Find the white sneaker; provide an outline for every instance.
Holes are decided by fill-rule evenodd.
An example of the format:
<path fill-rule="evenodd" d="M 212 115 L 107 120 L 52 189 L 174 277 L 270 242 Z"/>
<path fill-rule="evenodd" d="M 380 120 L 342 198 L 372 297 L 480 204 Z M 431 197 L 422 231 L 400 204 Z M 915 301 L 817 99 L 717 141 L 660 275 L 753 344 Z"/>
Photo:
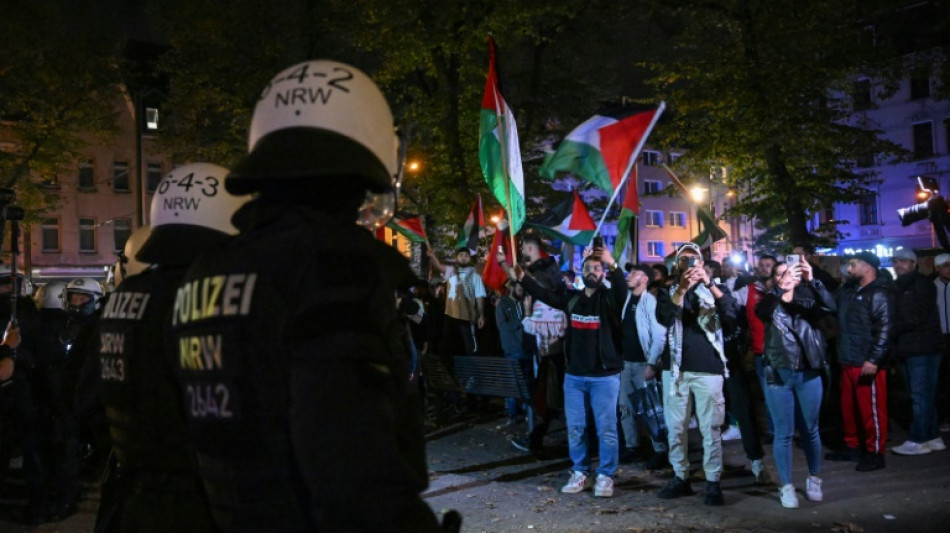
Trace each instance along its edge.
<path fill-rule="evenodd" d="M 946 450 L 946 446 L 942 438 L 938 436 L 938 437 L 930 441 L 923 443 L 932 451 L 942 451 Z"/>
<path fill-rule="evenodd" d="M 767 470 L 766 470 L 763 462 L 760 458 L 752 461 L 751 465 L 751 469 L 753 474 L 755 478 L 755 483 L 760 485 L 769 484 L 771 480 Z"/>
<path fill-rule="evenodd" d="M 793 484 L 786 484 L 779 489 L 781 503 L 784 508 L 799 508 L 799 501 L 794 488 Z"/>
<path fill-rule="evenodd" d="M 821 486 L 822 480 L 815 476 L 809 476 L 806 481 L 806 496 L 809 501 L 819 502 L 823 500 L 823 496 Z"/>
<path fill-rule="evenodd" d="M 892 452 L 899 455 L 919 455 L 928 454 L 934 451 L 928 445 L 927 443 L 917 443 L 910 441 L 905 441 L 902 445 L 892 448 Z"/>
<path fill-rule="evenodd" d="M 572 471 L 569 481 L 561 488 L 561 492 L 564 493 L 573 494 L 581 492 L 590 487 L 590 479 L 588 475 L 582 472 L 576 471 Z"/>
<path fill-rule="evenodd" d="M 614 490 L 614 482 L 611 477 L 600 474 L 598 474 L 594 488 L 594 493 L 595 497 L 612 497 Z"/>
<path fill-rule="evenodd" d="M 741 433 L 737 425 L 730 425 L 726 431 L 722 432 L 721 437 L 722 441 L 728 441 L 741 439 Z"/>

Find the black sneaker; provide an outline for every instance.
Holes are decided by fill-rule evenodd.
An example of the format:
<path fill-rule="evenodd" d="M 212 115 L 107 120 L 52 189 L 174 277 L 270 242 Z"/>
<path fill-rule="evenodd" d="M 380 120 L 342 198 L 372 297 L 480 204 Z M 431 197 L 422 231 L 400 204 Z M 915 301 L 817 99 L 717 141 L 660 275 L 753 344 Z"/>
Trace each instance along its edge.
<path fill-rule="evenodd" d="M 655 452 L 645 466 L 645 469 L 651 471 L 661 470 L 669 465 L 667 452 Z"/>
<path fill-rule="evenodd" d="M 711 506 L 720 506 L 724 505 L 724 500 L 719 481 L 716 482 L 706 481 L 706 491 L 703 504 Z"/>
<path fill-rule="evenodd" d="M 541 447 L 540 443 L 528 437 L 523 437 L 519 438 L 514 438 L 509 441 L 512 447 L 516 448 L 516 449 L 525 453 L 533 453 L 539 451 Z"/>
<path fill-rule="evenodd" d="M 825 455 L 825 459 L 831 461 L 841 461 L 856 462 L 862 459 L 862 454 L 858 448 L 846 447 L 834 452 L 830 452 Z"/>
<path fill-rule="evenodd" d="M 859 472 L 867 472 L 879 470 L 885 468 L 885 456 L 878 454 L 867 454 L 859 460 L 855 470 Z"/>
<path fill-rule="evenodd" d="M 657 493 L 657 497 L 663 499 L 669 499 L 692 495 L 695 494 L 691 488 L 689 483 L 674 475 L 674 478 L 664 487 Z"/>

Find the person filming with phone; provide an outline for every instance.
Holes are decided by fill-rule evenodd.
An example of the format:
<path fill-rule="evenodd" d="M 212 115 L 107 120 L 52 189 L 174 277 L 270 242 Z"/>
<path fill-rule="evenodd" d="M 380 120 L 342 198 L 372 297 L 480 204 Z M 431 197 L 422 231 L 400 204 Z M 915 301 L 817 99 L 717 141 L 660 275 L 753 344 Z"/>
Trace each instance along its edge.
<path fill-rule="evenodd" d="M 661 498 L 675 498 L 693 494 L 689 481 L 688 426 L 694 410 L 689 396 L 694 395 L 699 428 L 703 438 L 703 467 L 706 479 L 705 504 L 715 506 L 724 505 L 720 482 L 722 467 L 721 427 L 725 417 L 724 381 L 728 374 L 724 349 L 723 327 L 736 320 L 737 308 L 729 291 L 711 281 L 703 266 L 700 248 L 695 243 L 686 243 L 679 247 L 675 256 L 676 281 L 669 291 L 659 291 L 656 315 L 659 323 L 668 328 L 668 354 L 663 360 L 662 381 L 665 420 L 668 428 L 669 457 L 675 476 L 657 495 Z"/>
<path fill-rule="evenodd" d="M 773 455 L 781 482 L 779 494 L 781 504 L 787 508 L 798 508 L 799 502 L 792 480 L 792 439 L 797 425 L 806 457 L 809 475 L 806 480 L 806 496 L 809 501 L 822 501 L 821 479 L 816 476 L 820 473 L 822 446 L 819 431 L 819 416 L 823 395 L 822 374 L 825 370 L 827 342 L 822 331 L 816 325 L 823 315 L 837 311 L 834 298 L 821 281 L 815 279 L 811 265 L 790 254 L 787 263 L 779 262 L 773 268 L 771 289 L 756 306 L 755 312 L 766 326 L 763 357 L 766 382 L 767 406 L 774 424 Z M 796 410 L 802 414 L 796 425 Z"/>

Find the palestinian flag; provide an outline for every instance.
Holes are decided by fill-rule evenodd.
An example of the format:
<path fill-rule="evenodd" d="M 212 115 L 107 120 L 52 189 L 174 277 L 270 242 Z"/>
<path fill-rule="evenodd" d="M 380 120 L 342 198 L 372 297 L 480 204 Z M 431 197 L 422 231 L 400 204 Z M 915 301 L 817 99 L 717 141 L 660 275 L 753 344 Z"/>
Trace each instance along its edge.
<path fill-rule="evenodd" d="M 691 239 L 692 242 L 700 246 L 701 249 L 710 248 L 713 243 L 719 240 L 726 238 L 727 234 L 720 228 L 714 216 L 707 207 L 697 205 L 697 218 L 700 228 L 699 234 Z M 688 200 L 693 201 L 689 191 L 668 166 L 664 164 L 662 166 L 670 178 L 672 182 Z"/>
<path fill-rule="evenodd" d="M 393 218 L 387 224 L 388 227 L 411 242 L 423 243 L 427 242 L 427 238 L 422 221 L 420 216 L 414 216 L 403 219 Z"/>
<path fill-rule="evenodd" d="M 480 195 L 476 195 L 476 199 L 459 235 L 456 249 L 467 248 L 474 256 L 478 251 L 479 229 L 485 225 Z"/>
<path fill-rule="evenodd" d="M 662 102 L 656 109 L 638 112 L 628 109 L 599 113 L 578 126 L 563 139 L 555 153 L 542 166 L 539 172 L 542 177 L 553 180 L 558 173 L 570 173 L 593 184 L 597 187 L 611 194 L 619 187 L 641 151 L 648 136 L 665 108 Z"/>
<path fill-rule="evenodd" d="M 489 35 L 489 67 L 481 109 L 480 122 L 479 158 L 483 175 L 489 188 L 502 206 L 510 213 L 513 230 L 516 234 L 521 228 L 525 219 L 525 193 L 521 154 L 515 116 L 500 92 L 496 66 L 494 41 Z"/>
<path fill-rule="evenodd" d="M 556 239 L 571 243 L 585 246 L 589 244 L 593 238 L 596 226 L 587 209 L 576 190 L 570 196 L 532 221 L 526 222 L 524 226 L 534 228 Z"/>
<path fill-rule="evenodd" d="M 627 248 L 628 240 L 632 237 L 635 230 L 636 218 L 638 217 L 639 205 L 638 193 L 637 166 L 634 164 L 632 177 L 624 186 L 620 217 L 619 218 L 617 228 L 617 235 L 612 256 L 619 261 L 623 259 L 635 262 L 627 252 Z M 636 241 L 632 245 L 637 246 Z"/>
<path fill-rule="evenodd" d="M 482 276 L 483 281 L 485 286 L 496 290 L 503 291 L 505 282 L 508 278 L 507 275 L 498 263 L 496 259 L 498 247 L 503 247 L 508 264 L 515 265 L 517 262 L 517 257 L 512 253 L 511 244 L 511 239 L 508 238 L 509 233 L 507 219 L 503 219 L 497 226 L 492 241 L 486 261 Z"/>

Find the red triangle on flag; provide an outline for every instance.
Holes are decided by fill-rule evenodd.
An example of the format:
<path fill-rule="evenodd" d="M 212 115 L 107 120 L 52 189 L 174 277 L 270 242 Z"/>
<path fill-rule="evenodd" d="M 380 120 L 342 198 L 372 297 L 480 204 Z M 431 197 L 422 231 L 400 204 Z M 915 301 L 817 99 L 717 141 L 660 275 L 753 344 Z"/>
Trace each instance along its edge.
<path fill-rule="evenodd" d="M 583 231 L 596 230 L 596 225 L 576 190 L 574 192 L 574 200 L 571 218 L 568 229 L 572 230 Z"/>
<path fill-rule="evenodd" d="M 618 187 L 623 177 L 634 151 L 638 146 L 643 136 L 647 134 L 657 110 L 653 110 L 635 114 L 609 125 L 599 129 L 601 156 L 608 171 L 614 190 Z"/>

